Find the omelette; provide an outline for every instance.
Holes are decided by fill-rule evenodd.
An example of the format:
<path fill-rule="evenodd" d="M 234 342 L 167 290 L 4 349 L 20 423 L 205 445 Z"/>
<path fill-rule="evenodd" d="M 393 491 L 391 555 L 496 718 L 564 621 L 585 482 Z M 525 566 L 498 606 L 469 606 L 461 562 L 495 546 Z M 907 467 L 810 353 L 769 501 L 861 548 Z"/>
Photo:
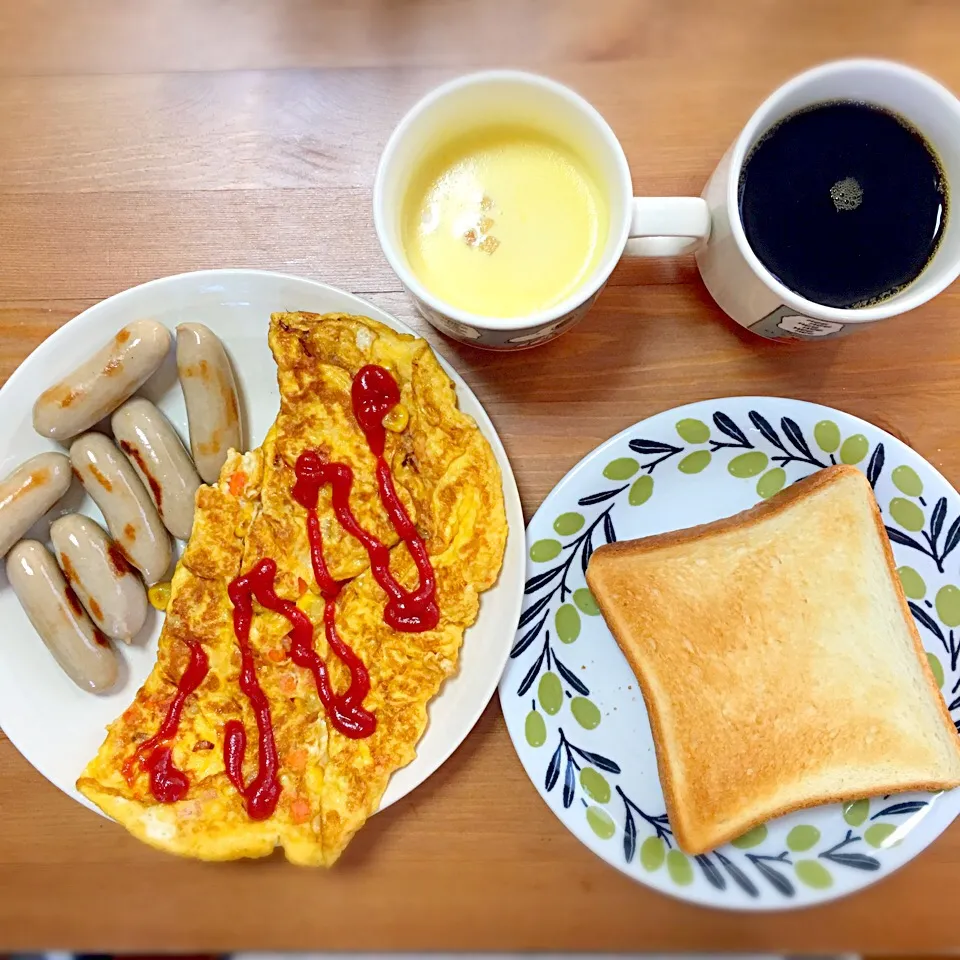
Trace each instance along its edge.
<path fill-rule="evenodd" d="M 465 629 L 477 619 L 480 593 L 494 585 L 502 564 L 507 528 L 500 473 L 492 451 L 473 420 L 458 409 L 455 388 L 426 342 L 360 316 L 278 313 L 271 316 L 269 343 L 278 368 L 280 411 L 261 447 L 246 453 L 231 451 L 217 484 L 199 488 L 192 536 L 175 571 L 156 665 L 130 707 L 108 729 L 106 739 L 77 782 L 78 790 L 141 840 L 168 852 L 210 860 L 265 856 L 280 845 L 290 862 L 331 866 L 379 803 L 392 772 L 412 761 L 427 723 L 427 705 L 456 667 Z"/>

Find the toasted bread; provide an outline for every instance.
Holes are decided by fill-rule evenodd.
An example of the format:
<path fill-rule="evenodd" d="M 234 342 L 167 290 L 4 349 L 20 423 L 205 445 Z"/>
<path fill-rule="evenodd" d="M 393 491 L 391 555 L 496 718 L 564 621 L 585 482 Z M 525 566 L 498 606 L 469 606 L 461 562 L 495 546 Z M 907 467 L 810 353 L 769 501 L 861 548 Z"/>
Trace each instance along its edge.
<path fill-rule="evenodd" d="M 680 847 L 690 854 L 703 853 L 772 818 L 803 807 L 913 790 L 936 790 L 960 785 L 960 739 L 937 687 L 901 587 L 880 513 L 867 479 L 853 467 L 837 466 L 822 471 L 744 513 L 699 527 L 598 548 L 591 559 L 586 578 L 605 619 L 640 683 L 653 731 L 658 766 L 671 826 Z"/>

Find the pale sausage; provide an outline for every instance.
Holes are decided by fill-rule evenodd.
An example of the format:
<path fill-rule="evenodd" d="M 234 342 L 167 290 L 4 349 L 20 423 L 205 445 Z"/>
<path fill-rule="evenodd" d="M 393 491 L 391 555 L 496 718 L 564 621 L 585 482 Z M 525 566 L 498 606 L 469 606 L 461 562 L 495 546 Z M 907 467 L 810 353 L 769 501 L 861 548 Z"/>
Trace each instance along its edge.
<path fill-rule="evenodd" d="M 69 459 L 61 453 L 47 452 L 33 457 L 22 464 L 0 483 L 0 556 L 6 554 L 10 547 L 65 494 L 71 483 L 72 475 Z"/>
<path fill-rule="evenodd" d="M 139 320 L 125 326 L 100 349 L 60 381 L 42 393 L 33 406 L 33 423 L 37 432 L 52 439 L 65 441 L 88 429 L 113 411 L 136 391 L 160 365 L 169 351 L 171 336 L 167 328 L 154 320 Z"/>
<path fill-rule="evenodd" d="M 108 690 L 118 677 L 116 655 L 105 636 L 94 626 L 73 590 L 65 581 L 54 559 L 44 546 L 37 541 L 27 540 L 18 543 L 9 553 L 6 566 L 7 576 L 31 623 L 51 653 L 73 682 L 85 690 L 97 693 Z"/>
<path fill-rule="evenodd" d="M 188 453 L 172 425 L 156 406 L 146 399 L 136 397 L 128 401 L 113 414 L 111 425 L 115 439 L 149 492 L 164 524 L 173 536 L 185 541 L 189 539 L 193 522 L 196 491 L 201 482 Z"/>
<path fill-rule="evenodd" d="M 148 585 L 163 579 L 169 567 L 172 554 L 170 539 L 149 496 L 130 464 L 109 438 L 97 433 L 88 433 L 76 439 L 69 450 L 73 467 L 85 488 L 102 512 L 112 537 L 128 560 L 141 571 Z"/>
<path fill-rule="evenodd" d="M 94 622 L 108 637 L 130 643 L 144 623 L 147 611 L 147 596 L 141 580 L 129 565 L 119 548 L 93 520 L 78 514 L 71 514 L 60 518 L 51 525 L 50 535 L 60 568 Z"/>
<path fill-rule="evenodd" d="M 176 350 L 178 373 L 187 408 L 191 451 L 199 474 L 205 483 L 215 484 L 230 448 L 242 451 L 240 409 L 235 378 L 223 344 L 209 328 L 200 323 L 185 323 L 178 326 Z"/>

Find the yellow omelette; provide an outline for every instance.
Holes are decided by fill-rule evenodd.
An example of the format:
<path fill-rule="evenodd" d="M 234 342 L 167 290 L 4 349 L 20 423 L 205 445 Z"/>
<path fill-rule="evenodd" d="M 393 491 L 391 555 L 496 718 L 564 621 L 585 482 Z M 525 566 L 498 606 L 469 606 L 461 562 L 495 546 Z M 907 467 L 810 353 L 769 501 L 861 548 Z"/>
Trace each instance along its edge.
<path fill-rule="evenodd" d="M 492 451 L 473 420 L 458 409 L 455 389 L 426 342 L 366 318 L 337 314 L 277 313 L 271 318 L 269 340 L 278 368 L 280 411 L 261 447 L 244 454 L 232 452 L 215 487 L 200 487 L 192 536 L 175 571 L 156 666 L 130 706 L 109 728 L 104 743 L 76 783 L 80 791 L 139 838 L 168 852 L 210 860 L 265 856 L 279 845 L 293 863 L 330 866 L 378 804 L 392 772 L 410 762 L 427 724 L 427 704 L 455 669 L 464 631 L 478 616 L 479 594 L 493 585 L 501 567 L 507 531 L 500 473 Z M 367 551 L 337 520 L 328 489 L 321 489 L 317 509 L 326 563 L 334 579 L 346 582 L 336 601 L 336 631 L 366 665 L 371 687 L 362 705 L 377 718 L 373 735 L 351 740 L 330 723 L 311 673 L 290 660 L 290 621 L 255 602 L 249 640 L 256 679 L 268 701 L 279 764 L 280 797 L 270 817 L 255 820 L 225 770 L 224 726 L 240 720 L 248 734 L 242 776 L 250 784 L 260 767 L 255 713 L 240 686 L 241 657 L 227 585 L 265 556 L 277 561 L 277 596 L 296 604 L 313 625 L 314 648 L 326 664 L 335 692 L 344 690 L 349 675 L 338 657 L 328 649 L 323 626 L 326 602 L 314 578 L 304 509 L 292 496 L 296 460 L 306 449 L 353 469 L 350 507 L 359 524 L 390 548 L 389 571 L 406 590 L 417 587 L 418 575 L 406 543 L 400 541 L 377 493 L 376 462 L 352 411 L 351 384 L 358 371 L 370 363 L 386 368 L 399 386 L 401 400 L 382 421 L 387 430 L 384 454 L 399 498 L 424 543 L 435 573 L 439 623 L 425 632 L 399 632 L 383 622 L 387 596 L 371 572 Z M 170 757 L 189 785 L 184 798 L 161 803 L 151 791 L 149 771 L 129 759 L 158 732 L 198 647 L 209 663 L 198 689 L 184 699 L 176 733 L 169 742 Z"/>

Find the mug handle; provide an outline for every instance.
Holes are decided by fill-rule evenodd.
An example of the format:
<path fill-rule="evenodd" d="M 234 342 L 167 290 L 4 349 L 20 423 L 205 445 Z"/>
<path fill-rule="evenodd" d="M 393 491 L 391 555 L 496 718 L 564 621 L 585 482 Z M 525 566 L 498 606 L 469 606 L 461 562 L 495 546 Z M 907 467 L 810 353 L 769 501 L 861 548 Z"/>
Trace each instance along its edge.
<path fill-rule="evenodd" d="M 705 201 L 698 197 L 634 197 L 631 201 L 631 216 L 627 253 L 635 256 L 656 257 L 671 256 L 695 251 L 706 243 L 710 235 L 711 221 L 709 209 Z"/>

